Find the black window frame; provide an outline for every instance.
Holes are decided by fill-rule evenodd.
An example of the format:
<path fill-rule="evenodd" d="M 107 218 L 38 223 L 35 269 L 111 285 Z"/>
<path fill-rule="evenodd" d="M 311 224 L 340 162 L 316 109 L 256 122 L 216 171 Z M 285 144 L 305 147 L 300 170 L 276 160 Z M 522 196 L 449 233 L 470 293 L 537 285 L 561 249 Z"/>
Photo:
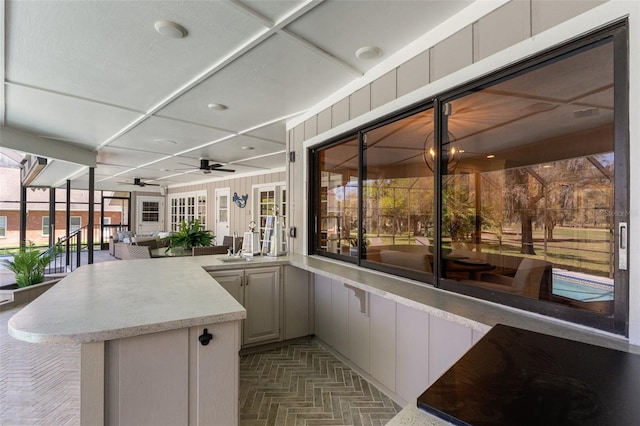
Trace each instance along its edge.
<path fill-rule="evenodd" d="M 435 150 L 441 153 L 443 128 L 443 105 L 467 94 L 529 72 L 605 42 L 613 41 L 614 57 L 614 91 L 615 113 L 614 117 L 615 187 L 614 199 L 615 219 L 614 229 L 618 229 L 618 222 L 629 222 L 629 102 L 628 23 L 626 19 L 526 58 L 462 85 L 452 88 L 441 93 L 337 136 L 322 144 L 309 149 L 309 186 L 310 202 L 308 218 L 309 228 L 308 253 L 340 260 L 366 268 L 389 273 L 423 282 L 434 287 L 515 308 L 588 326 L 628 337 L 629 304 L 628 271 L 615 268 L 614 280 L 616 287 L 614 302 L 614 315 L 605 317 L 599 314 L 541 300 L 527 298 L 480 288 L 442 277 L 441 271 L 442 181 L 441 165 L 436 161 L 434 173 L 434 206 L 436 231 L 434 237 L 433 283 L 425 280 L 424 275 L 365 260 L 360 246 L 357 256 L 347 256 L 318 250 L 318 216 L 320 195 L 315 185 L 319 180 L 319 171 L 316 159 L 318 152 L 357 137 L 359 153 L 358 168 L 358 222 L 362 225 L 363 203 L 363 135 L 367 132 L 431 108 L 434 112 Z M 616 250 L 613 264 L 618 265 L 618 254 Z M 617 246 L 620 237 L 616 232 L 614 238 Z M 362 226 L 357 237 L 362 241 Z"/>

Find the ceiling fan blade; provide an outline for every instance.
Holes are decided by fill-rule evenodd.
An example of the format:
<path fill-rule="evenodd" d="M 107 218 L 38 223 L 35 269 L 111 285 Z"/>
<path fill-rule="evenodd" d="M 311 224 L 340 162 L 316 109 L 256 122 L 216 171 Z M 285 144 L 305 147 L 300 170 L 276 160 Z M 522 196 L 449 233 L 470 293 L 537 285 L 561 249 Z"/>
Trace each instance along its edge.
<path fill-rule="evenodd" d="M 230 172 L 232 173 L 236 171 L 232 169 L 215 168 L 214 170 L 213 168 L 213 171 Z"/>

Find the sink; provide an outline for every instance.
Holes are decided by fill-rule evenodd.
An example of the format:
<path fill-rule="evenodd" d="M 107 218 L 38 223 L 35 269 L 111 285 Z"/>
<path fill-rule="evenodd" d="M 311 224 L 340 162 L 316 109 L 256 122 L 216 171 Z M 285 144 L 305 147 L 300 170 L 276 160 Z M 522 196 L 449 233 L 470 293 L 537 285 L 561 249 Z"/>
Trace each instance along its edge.
<path fill-rule="evenodd" d="M 245 257 L 226 257 L 222 258 L 219 258 L 220 261 L 227 263 L 247 262 L 251 261 L 251 258 Z"/>

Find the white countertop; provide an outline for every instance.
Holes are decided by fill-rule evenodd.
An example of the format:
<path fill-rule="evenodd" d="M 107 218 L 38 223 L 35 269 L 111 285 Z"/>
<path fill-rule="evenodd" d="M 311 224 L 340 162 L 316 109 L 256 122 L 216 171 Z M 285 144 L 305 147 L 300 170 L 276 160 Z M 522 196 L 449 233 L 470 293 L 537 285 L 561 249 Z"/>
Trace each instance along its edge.
<path fill-rule="evenodd" d="M 640 353 L 640 347 L 630 344 L 624 337 L 459 294 L 442 290 L 425 284 L 322 257 L 293 254 L 279 257 L 257 256 L 247 261 L 223 262 L 224 255 L 178 257 L 112 262 L 82 266 L 24 309 L 9 321 L 9 331 L 14 337 L 31 342 L 82 342 L 97 341 L 195 325 L 246 317 L 246 312 L 231 296 L 210 277 L 207 271 L 290 265 L 314 273 L 340 280 L 352 286 L 456 323 L 484 332 L 499 323 L 633 353 Z"/>
<path fill-rule="evenodd" d="M 227 265 L 242 268 L 245 264 L 224 264 L 212 256 L 198 256 L 109 262 L 82 266 L 67 276 L 43 295 L 28 305 L 8 321 L 9 334 L 18 339 L 35 343 L 79 343 L 103 341 L 193 326 L 244 319 L 247 311 L 203 269 L 202 265 Z"/>
<path fill-rule="evenodd" d="M 414 400 L 406 406 L 393 418 L 385 426 L 449 426 L 451 423 L 432 415 L 417 408 L 417 404 L 416 400 Z"/>

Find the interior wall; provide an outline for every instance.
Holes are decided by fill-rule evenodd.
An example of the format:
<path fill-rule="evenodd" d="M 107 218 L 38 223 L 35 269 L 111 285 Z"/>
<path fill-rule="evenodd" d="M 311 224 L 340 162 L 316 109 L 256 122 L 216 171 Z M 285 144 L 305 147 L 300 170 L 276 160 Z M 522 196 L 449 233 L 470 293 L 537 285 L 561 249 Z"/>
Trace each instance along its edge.
<path fill-rule="evenodd" d="M 229 219 L 230 227 L 230 232 L 237 231 L 241 234 L 249 230 L 249 224 L 253 217 L 252 213 L 253 198 L 252 187 L 256 185 L 283 182 L 287 181 L 285 171 L 281 172 L 235 178 L 231 177 L 230 178 L 217 181 L 171 188 L 168 188 L 167 195 L 207 190 L 207 221 L 210 229 L 215 229 L 215 190 L 218 188 L 229 188 L 230 192 L 230 215 Z M 246 207 L 242 208 L 238 207 L 232 200 L 234 193 L 237 193 L 239 197 L 248 194 Z M 168 196 L 165 202 L 168 207 Z M 168 216 L 165 221 L 168 227 Z"/>
<path fill-rule="evenodd" d="M 288 163 L 288 182 L 297 185 L 291 192 L 295 191 L 297 205 L 290 224 L 304 230 L 294 245 L 296 253 L 306 253 L 307 215 L 302 213 L 307 210 L 308 149 L 406 107 L 444 92 L 542 51 L 622 19 L 629 20 L 629 76 L 640 73 L 640 32 L 637 27 L 640 16 L 640 2 L 619 0 L 600 1 L 580 0 L 573 1 L 513 0 L 487 12 L 481 9 L 482 4 L 474 5 L 436 30 L 445 35 L 431 33 L 368 73 L 380 75 L 374 79 L 365 77 L 310 108 L 306 114 L 289 122 L 287 126 L 288 149 L 297 151 L 297 163 Z M 640 278 L 638 271 L 630 269 L 629 341 L 634 344 L 640 344 L 640 285 L 634 285 Z M 639 182 L 640 158 L 637 121 L 632 119 L 629 126 L 630 148 L 630 174 L 631 186 Z M 633 190 L 630 194 L 630 257 L 640 253 L 640 226 L 634 227 L 634 212 L 640 211 L 640 196 L 634 196 Z M 640 94 L 637 83 L 632 77 L 629 82 L 629 117 L 637 117 L 640 113 Z"/>

